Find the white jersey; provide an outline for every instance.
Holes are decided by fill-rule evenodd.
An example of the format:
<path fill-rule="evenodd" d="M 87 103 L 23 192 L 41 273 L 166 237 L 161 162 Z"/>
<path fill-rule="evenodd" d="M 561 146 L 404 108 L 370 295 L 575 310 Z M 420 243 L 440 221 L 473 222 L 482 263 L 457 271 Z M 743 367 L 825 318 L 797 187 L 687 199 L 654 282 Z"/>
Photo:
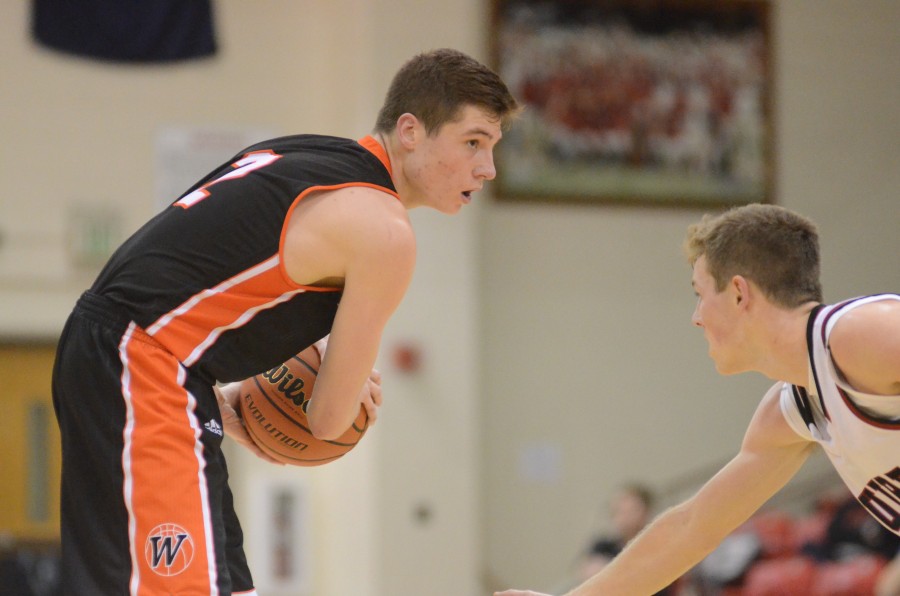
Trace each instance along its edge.
<path fill-rule="evenodd" d="M 820 444 L 843 480 L 862 505 L 889 530 L 900 535 L 900 420 L 897 416 L 900 397 L 873 396 L 854 390 L 836 369 L 830 352 L 828 340 L 832 329 L 842 315 L 859 306 L 881 300 L 900 300 L 900 295 L 883 294 L 849 300 L 835 305 L 818 306 L 811 314 L 807 330 L 807 341 L 810 363 L 810 379 L 807 388 L 786 383 L 781 392 L 780 405 L 787 422 L 800 436 Z M 879 404 L 877 413 L 865 404 Z"/>

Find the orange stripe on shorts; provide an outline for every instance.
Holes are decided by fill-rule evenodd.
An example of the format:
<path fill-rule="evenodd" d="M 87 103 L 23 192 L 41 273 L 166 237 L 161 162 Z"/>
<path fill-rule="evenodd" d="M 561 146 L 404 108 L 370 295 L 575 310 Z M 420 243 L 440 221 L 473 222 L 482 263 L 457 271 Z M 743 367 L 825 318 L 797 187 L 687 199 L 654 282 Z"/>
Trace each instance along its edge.
<path fill-rule="evenodd" d="M 138 596 L 164 594 L 218 594 L 215 556 L 204 468 L 204 458 L 199 426 L 194 413 L 194 398 L 183 386 L 185 370 L 173 356 L 132 322 L 120 343 L 120 357 L 123 363 L 122 386 L 126 407 L 123 460 L 124 476 L 124 495 L 129 517 L 129 541 L 132 563 L 131 594 Z"/>

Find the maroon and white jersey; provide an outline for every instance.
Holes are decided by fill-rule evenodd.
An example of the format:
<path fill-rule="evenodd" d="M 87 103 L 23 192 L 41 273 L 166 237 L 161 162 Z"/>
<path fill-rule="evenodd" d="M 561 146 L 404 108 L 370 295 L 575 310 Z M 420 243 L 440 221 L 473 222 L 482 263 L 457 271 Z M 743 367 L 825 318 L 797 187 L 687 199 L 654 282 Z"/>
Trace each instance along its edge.
<path fill-rule="evenodd" d="M 829 336 L 839 318 L 856 307 L 882 300 L 900 300 L 900 294 L 882 294 L 851 299 L 835 305 L 821 305 L 811 313 L 807 330 L 807 341 L 810 364 L 810 379 L 807 387 L 785 384 L 780 395 L 781 409 L 790 426 L 802 437 L 820 444 L 843 480 L 862 505 L 889 530 L 900 535 L 900 396 L 878 396 L 863 393 L 852 388 L 837 369 L 830 353 Z"/>

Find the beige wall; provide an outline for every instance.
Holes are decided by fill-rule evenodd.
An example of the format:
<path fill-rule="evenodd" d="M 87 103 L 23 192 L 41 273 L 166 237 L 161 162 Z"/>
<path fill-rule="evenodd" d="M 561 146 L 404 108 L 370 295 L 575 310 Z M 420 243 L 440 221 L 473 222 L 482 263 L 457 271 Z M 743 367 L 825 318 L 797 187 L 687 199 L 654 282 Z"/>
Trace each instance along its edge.
<path fill-rule="evenodd" d="M 485 503 L 486 560 L 501 583 L 551 589 L 564 582 L 615 486 L 636 479 L 665 490 L 683 476 L 732 456 L 767 381 L 756 374 L 724 379 L 716 375 L 701 334 L 689 324 L 694 301 L 680 247 L 686 225 L 700 215 L 695 211 L 560 207 L 490 204 L 481 220 L 482 378 L 485 461 L 482 487 Z M 900 289 L 900 67 L 892 57 L 900 53 L 900 3 L 890 1 L 786 0 L 775 3 L 774 36 L 779 202 L 817 220 L 822 236 L 825 300 Z M 558 478 L 534 479 L 523 465 L 540 460 L 542 452 L 558 465 Z M 818 458 L 806 467 L 829 470 Z"/>
<path fill-rule="evenodd" d="M 320 470 L 269 471 L 239 451 L 232 458 L 235 487 L 247 520 L 252 517 L 254 483 L 289 480 L 311 495 L 314 595 L 487 594 L 485 581 L 548 588 L 559 584 L 605 497 L 622 480 L 641 479 L 661 487 L 732 454 L 765 381 L 756 377 L 718 378 L 707 359 L 702 338 L 688 323 L 693 301 L 679 249 L 682 232 L 698 211 L 510 205 L 483 200 L 453 221 L 433 213 L 413 213 L 421 250 L 414 286 L 387 332 L 380 365 L 385 374 L 386 406 L 365 444 L 342 461 Z M 222 50 L 213 60 L 177 65 L 133 68 L 86 61 L 40 50 L 27 39 L 27 3 L 9 3 L 0 26 L 0 121 L 2 190 L 0 201 L 0 338 L 55 337 L 72 304 L 93 273 L 69 267 L 66 246 L 71 205 L 110 204 L 120 209 L 123 234 L 138 226 L 155 210 L 155 134 L 164 125 L 260 126 L 279 133 L 320 132 L 357 136 L 367 133 L 391 73 L 412 52 L 448 44 L 486 58 L 487 6 L 480 0 L 453 2 L 385 0 L 221 0 L 216 4 Z M 779 0 L 775 20 L 779 201 L 816 219 L 822 229 L 826 299 L 900 288 L 898 223 L 900 73 L 895 61 L 900 4 L 891 0 Z M 390 351 L 401 341 L 422 346 L 425 366 L 415 375 L 402 375 L 391 366 Z M 543 453 L 559 466 L 543 481 L 531 480 L 520 466 Z"/>
<path fill-rule="evenodd" d="M 79 293 L 96 273 L 72 266 L 67 252 L 72 208 L 111 209 L 120 217 L 122 234 L 130 233 L 153 213 L 158 206 L 155 143 L 159 130 L 172 125 L 270 130 L 277 134 L 316 132 L 358 137 L 369 133 L 389 80 L 400 64 L 416 51 L 452 45 L 483 58 L 483 6 L 477 2 L 430 3 L 369 0 L 253 0 L 215 1 L 222 50 L 214 59 L 173 65 L 133 67 L 89 61 L 35 47 L 28 35 L 28 3 L 8 3 L 0 28 L 0 98 L 0 129 L 4 141 L 0 162 L 5 183 L 0 202 L 0 339 L 39 338 L 54 340 Z M 385 354 L 400 341 L 427 346 L 422 372 L 405 377 L 391 373 L 389 361 L 383 366 L 388 400 L 378 425 L 368 433 L 364 445 L 339 462 L 318 470 L 283 470 L 259 464 L 243 452 L 230 449 L 233 484 L 245 521 L 255 520 L 259 507 L 258 485 L 294 485 L 310 502 L 311 595 L 477 593 L 481 558 L 477 492 L 476 379 L 473 374 L 476 315 L 474 214 L 451 219 L 419 212 L 412 215 L 419 233 L 420 271 L 385 337 Z M 246 533 L 254 568 L 265 573 L 265 538 L 249 526 Z"/>

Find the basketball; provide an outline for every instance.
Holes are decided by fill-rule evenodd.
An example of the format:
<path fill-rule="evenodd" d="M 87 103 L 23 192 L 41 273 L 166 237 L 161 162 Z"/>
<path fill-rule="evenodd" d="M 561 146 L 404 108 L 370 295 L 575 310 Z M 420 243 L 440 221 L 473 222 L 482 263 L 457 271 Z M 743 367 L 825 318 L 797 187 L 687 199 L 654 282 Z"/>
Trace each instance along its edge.
<path fill-rule="evenodd" d="M 305 411 L 314 386 L 320 363 L 318 351 L 310 346 L 283 364 L 243 381 L 240 387 L 241 392 L 240 407 L 245 426 L 252 439 L 265 453 L 283 463 L 298 466 L 318 466 L 338 459 L 351 450 L 365 434 L 368 426 L 368 417 L 364 407 L 360 405 L 360 412 L 353 424 L 342 436 L 335 440 L 322 440 L 315 438 L 310 431 Z"/>

